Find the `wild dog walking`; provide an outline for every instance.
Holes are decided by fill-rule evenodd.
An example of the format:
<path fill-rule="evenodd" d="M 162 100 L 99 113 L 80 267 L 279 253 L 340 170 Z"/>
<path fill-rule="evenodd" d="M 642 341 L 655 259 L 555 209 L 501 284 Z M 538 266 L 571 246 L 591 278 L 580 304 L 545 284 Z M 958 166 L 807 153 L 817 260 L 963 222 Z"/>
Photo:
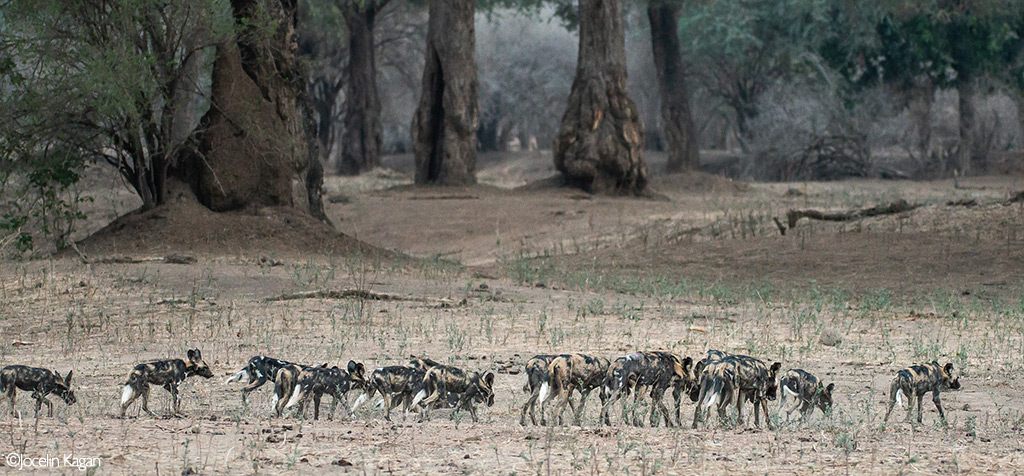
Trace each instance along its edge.
<path fill-rule="evenodd" d="M 651 398 L 651 406 L 650 425 L 655 426 L 659 409 L 665 420 L 666 426 L 672 426 L 671 414 L 662 400 L 665 392 L 669 387 L 680 385 L 685 386 L 690 379 L 689 370 L 693 360 L 689 357 L 681 358 L 673 353 L 657 351 L 653 352 L 638 352 L 621 357 L 609 365 L 603 388 L 606 398 L 600 418 L 605 424 L 610 425 L 609 411 L 615 402 L 633 393 L 636 406 L 648 392 Z M 633 424 L 640 427 L 640 420 L 634 415 Z M 623 402 L 623 419 L 626 419 L 626 408 Z"/>
<path fill-rule="evenodd" d="M 520 424 L 526 426 L 526 417 L 528 411 L 532 423 L 537 426 L 537 420 L 534 412 L 539 398 L 542 382 L 548 371 L 548 367 L 553 360 L 560 355 L 556 354 L 539 354 L 531 358 L 525 365 L 525 373 L 528 381 L 524 384 L 523 391 L 531 395 L 522 408 Z M 542 410 L 541 415 L 541 425 L 545 424 L 544 413 Z"/>
<path fill-rule="evenodd" d="M 940 415 L 941 421 L 946 422 L 939 396 L 941 390 L 954 390 L 960 388 L 959 378 L 953 378 L 953 363 L 948 363 L 942 367 L 936 360 L 930 363 L 922 365 L 915 365 L 898 371 L 890 386 L 890 400 L 884 421 L 887 421 L 896 403 L 903 404 L 901 396 L 908 400 L 906 421 L 910 421 L 913 405 L 912 398 L 916 396 L 918 413 L 917 422 L 922 423 L 922 404 L 924 394 L 931 392 L 933 401 Z"/>
<path fill-rule="evenodd" d="M 833 405 L 833 397 L 834 382 L 826 386 L 812 374 L 800 369 L 790 369 L 782 377 L 779 384 L 781 395 L 779 399 L 779 412 L 786 410 L 786 416 L 787 422 L 792 412 L 799 408 L 802 420 L 807 418 L 817 406 L 825 415 L 830 411 Z M 797 400 L 791 408 L 785 409 L 786 399 L 792 397 Z"/>
<path fill-rule="evenodd" d="M 300 415 L 304 413 L 304 408 L 311 397 L 314 403 L 314 420 L 318 420 L 321 397 L 325 394 L 330 394 L 333 398 L 328 419 L 332 419 L 336 405 L 340 401 L 347 413 L 351 413 L 348 406 L 346 396 L 347 392 L 354 388 L 364 388 L 364 365 L 350 360 L 345 371 L 335 366 L 329 369 L 320 367 L 303 369 L 299 376 L 297 385 L 284 408 L 290 408 L 300 403 Z"/>
<path fill-rule="evenodd" d="M 439 365 L 429 369 L 424 377 L 422 386 L 417 390 L 412 402 L 411 407 L 423 403 L 424 409 L 421 418 L 428 413 L 430 406 L 444 397 L 448 394 L 454 394 L 460 396 L 452 416 L 463 409 L 469 410 L 473 422 L 478 422 L 475 404 L 484 403 L 488 406 L 493 406 L 494 400 L 493 385 L 494 373 L 489 371 L 485 372 L 467 372 L 455 367 L 444 365 Z"/>
<path fill-rule="evenodd" d="M 737 407 L 738 423 L 743 424 L 743 402 L 749 400 L 754 404 L 754 425 L 760 426 L 760 414 L 764 414 L 769 430 L 773 427 L 768 413 L 767 401 L 776 399 L 777 389 L 776 377 L 782 363 L 775 362 L 769 367 L 760 359 L 738 354 L 728 354 L 718 351 L 711 351 L 705 360 L 706 364 L 702 370 L 701 387 L 698 396 L 692 427 L 695 428 L 701 420 L 701 412 L 718 404 L 723 395 L 715 391 L 718 387 L 729 390 L 729 395 Z M 732 378 L 732 382 L 726 382 L 726 378 Z M 720 405 L 720 415 L 724 414 Z"/>
<path fill-rule="evenodd" d="M 367 379 L 363 394 L 358 397 L 351 409 L 352 414 L 366 400 L 373 397 L 376 393 L 380 393 L 384 401 L 385 419 L 391 422 L 390 411 L 401 402 L 405 414 L 407 414 L 412 400 L 413 392 L 422 387 L 425 371 L 411 366 L 388 366 L 375 369 Z"/>
<path fill-rule="evenodd" d="M 131 372 L 124 387 L 121 400 L 121 417 L 123 418 L 127 409 L 137 398 L 142 397 L 142 409 L 151 416 L 155 416 L 148 408 L 149 384 L 160 385 L 170 392 L 172 397 L 172 412 L 177 415 L 180 411 L 180 403 L 178 395 L 178 384 L 191 375 L 198 375 L 208 379 L 214 376 L 207 364 L 203 361 L 200 350 L 187 350 L 188 363 L 178 359 L 174 359 L 151 362 L 137 365 Z"/>
<path fill-rule="evenodd" d="M 297 364 L 289 364 L 284 366 L 277 371 L 271 405 L 274 408 L 275 416 L 281 417 L 286 405 L 295 391 L 301 374 L 306 369 L 318 368 L 327 369 L 327 362 L 318 366 L 305 366 Z"/>
<path fill-rule="evenodd" d="M 563 424 L 562 415 L 567 405 L 572 407 L 575 425 L 580 425 L 587 398 L 593 390 L 601 388 L 607 374 L 609 363 L 607 359 L 580 354 L 560 355 L 553 359 L 542 378 L 542 382 L 538 394 L 541 411 L 542 423 L 544 419 L 544 404 L 549 395 L 555 406 L 552 416 L 553 422 L 556 417 L 559 425 Z M 570 397 L 574 389 L 581 394 L 579 404 L 574 406 Z M 607 398 L 601 391 L 602 405 Z"/>
<path fill-rule="evenodd" d="M 691 428 L 696 429 L 702 420 L 702 414 L 709 412 L 713 407 L 717 410 L 720 422 L 726 421 L 727 417 L 726 413 L 736 391 L 735 386 L 735 367 L 728 363 L 723 364 L 718 360 L 704 359 L 698 363 L 699 369 L 699 389 L 696 394 L 690 393 L 691 400 L 697 403 Z"/>
<path fill-rule="evenodd" d="M 264 356 L 255 356 L 250 358 L 246 366 L 237 373 L 228 378 L 224 383 L 228 384 L 234 381 L 239 381 L 243 378 L 248 378 L 248 385 L 242 389 L 242 400 L 244 404 L 249 393 L 254 391 L 269 381 L 276 382 L 277 373 L 281 368 L 291 365 L 296 365 L 289 362 Z"/>
<path fill-rule="evenodd" d="M 32 397 L 36 400 L 35 413 L 37 417 L 43 404 L 47 405 L 47 416 L 53 417 L 53 404 L 45 397 L 52 393 L 63 399 L 69 406 L 77 402 L 74 393 L 70 388 L 73 371 L 69 371 L 66 377 L 61 377 L 57 372 L 42 368 L 37 368 L 20 365 L 9 365 L 0 370 L 0 393 L 5 393 L 7 397 L 11 414 L 15 415 L 15 398 L 17 389 L 32 392 Z"/>

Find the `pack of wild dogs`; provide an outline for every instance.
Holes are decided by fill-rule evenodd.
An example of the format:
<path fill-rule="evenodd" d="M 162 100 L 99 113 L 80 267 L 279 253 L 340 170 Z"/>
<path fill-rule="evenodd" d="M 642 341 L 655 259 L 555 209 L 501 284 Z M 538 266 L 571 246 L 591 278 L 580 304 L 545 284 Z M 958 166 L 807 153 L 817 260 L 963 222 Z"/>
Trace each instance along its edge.
<path fill-rule="evenodd" d="M 540 424 L 564 424 L 563 414 L 569 406 L 574 424 L 580 425 L 588 396 L 596 390 L 601 401 L 600 423 L 612 425 L 611 410 L 620 402 L 622 422 L 641 426 L 639 408 L 649 405 L 650 426 L 657 426 L 660 415 L 666 426 L 681 425 L 681 408 L 685 397 L 695 404 L 691 427 L 697 428 L 714 409 L 723 423 L 730 422 L 726 412 L 731 405 L 736 408 L 736 424 L 742 424 L 744 403 L 751 403 L 755 426 L 759 426 L 762 414 L 768 428 L 773 428 L 767 401 L 779 399 L 778 413 L 784 412 L 787 420 L 799 408 L 802 420 L 818 409 L 827 414 L 833 406 L 834 383 L 826 384 L 805 370 L 793 369 L 780 373 L 783 364 L 711 349 L 699 360 L 664 351 L 634 352 L 611 361 L 602 357 L 576 353 L 536 355 L 526 362 L 524 392 L 529 395 L 521 410 L 520 424 L 538 424 L 536 413 L 539 408 Z M 351 417 L 357 408 L 379 394 L 378 408 L 382 408 L 385 419 L 391 421 L 391 411 L 400 405 L 405 416 L 416 411 L 422 421 L 434 409 L 453 408 L 452 416 L 465 409 L 474 422 L 478 421 L 477 405 L 494 405 L 494 371 L 468 371 L 424 358 L 416 358 L 403 365 L 378 367 L 367 375 L 363 364 L 350 360 L 344 369 L 326 364 L 304 365 L 264 356 L 255 356 L 239 371 L 228 378 L 226 384 L 247 379 L 247 385 L 240 392 L 243 405 L 251 393 L 268 382 L 273 382 L 272 406 L 274 414 L 279 417 L 292 407 L 300 418 L 312 399 L 314 420 L 319 419 L 320 401 L 325 394 L 333 397 L 328 418 L 332 418 L 339 401 Z M 148 406 L 150 385 L 161 386 L 171 394 L 172 415 L 181 412 L 177 386 L 189 376 L 214 377 L 199 349 L 187 350 L 187 360 L 170 359 L 139 364 L 132 369 L 124 385 L 120 402 L 120 415 L 123 419 L 132 403 L 141 398 L 141 410 L 154 417 Z M 896 404 L 907 400 L 907 420 L 911 419 L 914 396 L 917 400 L 917 422 L 922 422 L 922 400 L 929 392 L 943 422 L 946 418 L 939 397 L 941 392 L 961 388 L 951 362 L 943 366 L 936 361 L 899 370 L 891 383 L 886 422 Z M 53 404 L 46 397 L 53 393 L 70 405 L 76 402 L 69 371 L 65 377 L 50 369 L 11 365 L 0 370 L 0 392 L 6 394 L 11 414 L 15 414 L 15 396 L 18 389 L 33 393 L 36 417 L 44 403 L 51 417 Z M 360 392 L 350 409 L 346 397 L 351 390 Z M 667 407 L 664 396 L 671 390 L 675 409 Z"/>

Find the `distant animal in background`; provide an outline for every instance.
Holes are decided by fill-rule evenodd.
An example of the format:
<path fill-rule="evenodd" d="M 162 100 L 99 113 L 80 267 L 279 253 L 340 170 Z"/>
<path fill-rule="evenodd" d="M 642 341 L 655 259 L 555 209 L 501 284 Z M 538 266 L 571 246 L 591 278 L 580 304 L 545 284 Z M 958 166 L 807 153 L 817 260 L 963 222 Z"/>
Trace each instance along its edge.
<path fill-rule="evenodd" d="M 235 381 L 239 381 L 243 378 L 248 378 L 248 385 L 242 389 L 242 400 L 245 404 L 248 394 L 254 391 L 269 381 L 276 382 L 277 373 L 280 369 L 290 365 L 295 365 L 293 363 L 265 356 L 255 356 L 250 358 L 246 366 L 237 373 L 228 378 L 225 382 L 227 384 Z"/>
<path fill-rule="evenodd" d="M 544 418 L 544 404 L 549 396 L 554 405 L 553 421 L 557 418 L 558 425 L 562 425 L 562 415 L 567 405 L 573 408 L 574 424 L 580 425 L 587 398 L 593 390 L 600 389 L 605 379 L 610 362 L 605 358 L 579 354 L 559 355 L 552 360 L 546 372 L 542 375 L 541 386 L 539 390 L 538 402 L 541 406 L 542 422 Z M 575 406 L 571 399 L 571 395 L 574 390 L 580 393 L 580 402 Z M 607 398 L 603 391 L 599 393 L 603 405 Z"/>
<path fill-rule="evenodd" d="M 71 387 L 72 370 L 64 378 L 56 372 L 48 369 L 31 367 L 20 365 L 9 365 L 0 370 L 0 393 L 6 394 L 11 414 L 15 414 L 15 398 L 17 389 L 32 392 L 32 397 L 36 400 L 35 413 L 37 417 L 43 403 L 47 406 L 47 416 L 53 416 L 53 405 L 46 397 L 53 392 L 70 406 L 77 401 Z"/>
<path fill-rule="evenodd" d="M 527 380 L 522 390 L 530 395 L 522 408 L 520 424 L 526 426 L 526 418 L 528 413 L 533 424 L 538 425 L 535 414 L 535 410 L 540 394 L 541 387 L 547 373 L 549 364 L 560 354 L 537 354 L 527 361 L 524 367 L 524 373 L 526 374 Z M 542 410 L 540 424 L 545 424 L 545 416 Z"/>
<path fill-rule="evenodd" d="M 903 397 L 908 400 L 906 421 L 910 421 L 913 404 L 912 398 L 916 397 L 918 413 L 917 422 L 922 423 L 922 407 L 923 397 L 926 393 L 931 392 L 933 401 L 943 422 L 945 417 L 939 396 L 942 390 L 955 390 L 961 388 L 958 377 L 953 376 L 954 369 L 951 362 L 942 367 L 936 360 L 930 363 L 921 365 L 915 365 L 898 371 L 890 386 L 890 400 L 884 421 L 887 421 L 896 403 L 902 404 Z"/>
<path fill-rule="evenodd" d="M 149 384 L 163 386 L 172 395 L 172 412 L 177 415 L 180 411 L 180 402 L 178 394 L 178 386 L 186 377 L 196 375 L 211 379 L 214 375 L 208 365 L 203 361 L 200 350 L 196 349 L 187 351 L 188 362 L 178 359 L 174 359 L 151 362 L 137 365 L 131 372 L 123 389 L 121 401 L 121 417 L 123 418 L 128 407 L 138 398 L 142 397 L 142 410 L 152 416 L 156 416 L 148 409 Z"/>
<path fill-rule="evenodd" d="M 801 419 L 805 419 L 817 408 L 827 415 L 831 410 L 833 405 L 833 391 L 835 386 L 833 382 L 826 386 L 812 374 L 800 369 L 790 369 L 780 378 L 779 389 L 781 395 L 779 399 L 779 412 L 785 411 L 787 422 L 792 412 L 799 408 L 801 415 Z M 786 409 L 786 401 L 791 398 L 796 399 L 791 408 Z"/>
<path fill-rule="evenodd" d="M 286 409 L 300 403 L 300 415 L 311 397 L 314 403 L 314 420 L 319 419 L 319 410 L 321 398 L 325 394 L 331 395 L 333 398 L 328 419 L 332 419 L 337 402 L 341 402 L 346 412 L 350 413 L 346 398 L 347 392 L 355 388 L 363 388 L 365 384 L 363 364 L 350 360 L 345 371 L 335 366 L 329 369 L 323 368 L 307 368 L 300 373 L 297 386 L 285 406 Z"/>

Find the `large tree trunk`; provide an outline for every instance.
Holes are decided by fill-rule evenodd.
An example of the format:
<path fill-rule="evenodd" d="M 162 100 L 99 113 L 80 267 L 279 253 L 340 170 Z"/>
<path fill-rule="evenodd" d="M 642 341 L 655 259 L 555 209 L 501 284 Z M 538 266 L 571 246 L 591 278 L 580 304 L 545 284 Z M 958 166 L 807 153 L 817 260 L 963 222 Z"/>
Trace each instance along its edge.
<path fill-rule="evenodd" d="M 213 69 L 211 107 L 202 120 L 202 130 L 198 135 L 198 154 L 182 162 L 174 171 L 175 178 L 188 183 L 202 204 L 215 211 L 222 211 L 270 206 L 289 206 L 298 208 L 325 220 L 321 199 L 322 169 L 320 165 L 311 110 L 294 56 L 295 2 L 287 0 L 232 0 L 233 12 L 239 29 L 238 40 L 217 46 Z M 268 15 L 276 26 L 272 37 L 267 38 L 246 29 L 255 15 Z"/>
<path fill-rule="evenodd" d="M 976 150 L 975 140 L 977 135 L 975 113 L 973 101 L 973 84 L 968 78 L 963 78 L 958 86 L 959 132 L 959 142 L 954 167 L 961 176 L 969 173 Z"/>
<path fill-rule="evenodd" d="M 671 173 L 686 170 L 696 170 L 699 166 L 698 138 L 690 107 L 688 90 L 685 81 L 681 47 L 678 32 L 678 21 L 681 5 L 674 1 L 664 1 L 652 0 L 647 9 L 650 23 L 653 57 L 658 77 L 664 137 L 667 143 L 668 152 L 667 171 Z"/>
<path fill-rule="evenodd" d="M 419 184 L 432 183 L 447 185 L 475 184 L 477 133 L 479 117 L 477 71 L 475 61 L 475 31 L 474 18 L 476 2 L 472 0 L 430 0 L 426 54 L 420 102 L 412 121 L 412 138 L 415 160 L 415 182 Z"/>
<path fill-rule="evenodd" d="M 346 72 L 347 81 L 344 108 L 344 129 L 341 158 L 339 165 L 339 174 L 354 175 L 371 169 L 379 165 L 382 140 L 381 107 L 377 88 L 374 31 L 374 24 L 377 13 L 387 2 L 387 0 L 347 0 L 341 5 L 349 36 L 349 62 Z"/>
<path fill-rule="evenodd" d="M 635 104 L 626 92 L 626 70 L 621 0 L 579 0 L 579 29 L 580 43 L 576 73 L 558 134 L 554 143 L 554 161 L 557 168 L 563 175 L 567 184 L 578 187 L 592 193 L 643 193 L 647 184 L 647 166 L 643 159 L 643 129 Z"/>
<path fill-rule="evenodd" d="M 929 83 L 915 87 L 910 92 L 909 114 L 915 130 L 916 140 L 915 148 L 919 155 L 921 161 L 926 162 L 929 158 L 931 150 L 932 129 L 931 124 L 932 107 L 934 102 L 934 90 L 930 82 Z"/>

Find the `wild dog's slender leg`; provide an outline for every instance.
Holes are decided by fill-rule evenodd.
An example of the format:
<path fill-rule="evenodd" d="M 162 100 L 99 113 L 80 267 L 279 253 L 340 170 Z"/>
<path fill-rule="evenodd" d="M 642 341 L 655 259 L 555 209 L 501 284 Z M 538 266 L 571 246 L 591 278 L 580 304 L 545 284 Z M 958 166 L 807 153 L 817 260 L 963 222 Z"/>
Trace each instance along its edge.
<path fill-rule="evenodd" d="M 642 423 L 640 419 L 639 409 L 643 400 L 643 396 L 646 392 L 646 386 L 642 385 L 637 385 L 634 390 L 634 401 L 631 409 L 633 426 L 641 427 Z"/>
<path fill-rule="evenodd" d="M 250 384 L 243 388 L 241 392 L 242 396 L 243 404 L 245 404 L 248 394 L 254 391 L 258 388 L 265 384 L 268 380 L 266 376 L 262 375 L 254 382 L 250 382 Z"/>
<path fill-rule="evenodd" d="M 940 419 L 944 425 L 946 421 L 944 414 L 943 408 L 942 408 L 939 396 L 940 391 L 937 385 L 933 390 L 933 395 L 932 399 L 940 415 Z M 921 421 L 921 413 L 919 408 L 919 415 L 918 420 L 920 424 Z"/>
<path fill-rule="evenodd" d="M 145 412 L 151 416 L 156 416 L 148 407 L 149 387 L 148 383 L 142 383 L 140 387 L 136 392 L 142 399 L 142 408 Z"/>
<path fill-rule="evenodd" d="M 528 411 L 533 425 L 537 425 L 537 422 L 535 414 L 535 408 L 536 402 L 539 397 L 539 386 L 532 389 L 530 396 L 522 408 L 520 424 L 525 427 L 526 423 L 526 418 Z"/>
<path fill-rule="evenodd" d="M 322 398 L 322 392 L 314 392 L 312 396 L 314 408 L 314 421 L 318 420 L 319 414 L 320 403 Z"/>
<path fill-rule="evenodd" d="M 703 378 L 700 383 L 700 390 L 699 390 L 697 403 L 695 407 L 693 421 L 691 427 L 693 429 L 698 429 L 698 424 L 701 420 L 701 408 L 706 397 L 707 387 L 706 382 Z"/>
<path fill-rule="evenodd" d="M 890 398 L 887 411 L 885 416 L 883 422 L 887 422 L 893 409 L 897 399 L 897 393 L 901 390 L 896 380 L 894 380 L 890 386 Z"/>
<path fill-rule="evenodd" d="M 391 421 L 390 416 L 390 412 L 392 408 L 393 402 L 393 397 L 390 391 L 382 392 L 384 400 L 385 416 L 386 421 Z"/>
<path fill-rule="evenodd" d="M 172 399 L 172 414 L 176 416 L 180 415 L 180 402 L 178 392 L 178 387 L 176 383 L 171 383 L 164 386 L 171 393 Z"/>
<path fill-rule="evenodd" d="M 656 409 L 660 410 L 665 422 L 665 427 L 672 427 L 673 423 L 671 417 L 671 413 L 665 404 L 663 400 L 666 389 L 656 389 L 654 394 L 652 392 L 652 405 L 650 421 L 652 427 L 656 427 L 656 417 L 657 413 Z"/>
<path fill-rule="evenodd" d="M 582 421 L 582 417 L 584 412 L 585 404 L 589 396 L 593 389 L 589 389 L 585 391 L 581 391 L 580 401 L 577 407 L 573 409 L 574 417 L 574 425 L 580 426 Z M 570 400 L 570 406 L 573 404 Z"/>
<path fill-rule="evenodd" d="M 605 425 L 611 425 L 609 413 L 610 408 L 621 398 L 622 391 L 619 389 L 612 393 L 608 399 L 604 404 L 600 413 L 599 418 Z"/>
<path fill-rule="evenodd" d="M 924 393 L 922 393 L 918 395 L 917 400 L 917 407 L 918 411 L 917 420 L 918 423 L 921 423 L 923 418 L 923 404 L 922 406 L 923 401 Z"/>
<path fill-rule="evenodd" d="M 769 430 L 775 429 L 768 413 L 768 402 L 766 397 L 761 397 L 761 403 L 762 411 L 764 415 L 766 421 L 766 425 Z"/>
<path fill-rule="evenodd" d="M 737 411 L 737 425 L 743 428 L 745 427 L 744 423 L 743 414 L 743 404 L 745 399 L 745 395 L 737 388 L 733 393 L 733 397 Z"/>
<path fill-rule="evenodd" d="M 8 401 L 10 413 L 12 415 L 16 415 L 15 409 L 15 405 L 16 387 L 12 382 L 7 388 L 6 395 Z"/>

